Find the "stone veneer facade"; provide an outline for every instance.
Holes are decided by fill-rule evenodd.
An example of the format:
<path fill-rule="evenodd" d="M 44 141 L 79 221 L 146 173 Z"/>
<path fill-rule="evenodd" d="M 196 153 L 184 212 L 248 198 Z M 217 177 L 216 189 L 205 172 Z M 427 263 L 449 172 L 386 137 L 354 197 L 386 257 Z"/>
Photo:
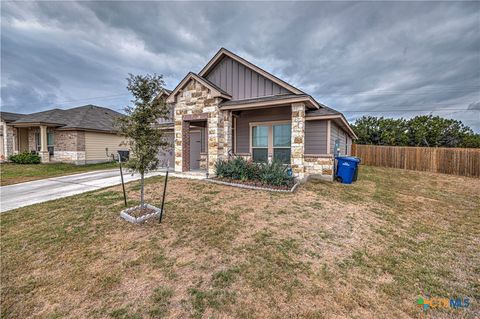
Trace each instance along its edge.
<path fill-rule="evenodd" d="M 329 180 L 333 180 L 333 176 L 334 162 L 333 156 L 328 156 L 304 155 L 304 166 L 306 175 L 312 177 L 319 177 L 323 179 Z"/>
<path fill-rule="evenodd" d="M 291 138 L 291 165 L 294 175 L 301 179 L 305 178 L 304 158 L 305 126 L 305 105 L 302 103 L 292 103 Z"/>
<path fill-rule="evenodd" d="M 225 122 L 231 122 L 231 112 L 227 111 L 221 111 L 218 106 L 222 99 L 211 96 L 211 91 L 193 78 L 176 97 L 174 118 L 175 126 L 175 171 L 182 172 L 189 170 L 190 153 L 189 144 L 189 129 L 190 121 L 199 120 L 205 120 L 207 123 L 207 156 L 208 160 L 203 160 L 208 168 L 208 173 L 213 175 L 216 161 L 224 157 L 231 142 L 231 131 L 227 131 L 226 127 L 231 127 L 230 124 L 225 125 Z M 202 162 L 200 166 L 206 166 Z"/>
<path fill-rule="evenodd" d="M 207 153 L 200 153 L 200 169 L 207 171 L 210 175 L 214 175 L 214 166 L 218 159 L 227 158 L 229 150 L 233 149 L 231 132 L 232 126 L 232 111 L 221 111 L 218 106 L 222 99 L 212 97 L 209 89 L 193 79 L 176 96 L 174 119 L 175 123 L 175 171 L 184 172 L 189 170 L 190 154 L 190 136 L 189 129 L 191 121 L 207 121 Z M 291 166 L 295 176 L 302 179 L 310 175 L 319 175 L 323 178 L 333 180 L 333 157 L 309 156 L 305 157 L 304 153 L 305 135 L 305 105 L 301 103 L 293 103 L 292 110 L 291 125 L 292 129 L 291 140 Z M 251 154 L 239 154 L 244 158 L 251 159 Z"/>

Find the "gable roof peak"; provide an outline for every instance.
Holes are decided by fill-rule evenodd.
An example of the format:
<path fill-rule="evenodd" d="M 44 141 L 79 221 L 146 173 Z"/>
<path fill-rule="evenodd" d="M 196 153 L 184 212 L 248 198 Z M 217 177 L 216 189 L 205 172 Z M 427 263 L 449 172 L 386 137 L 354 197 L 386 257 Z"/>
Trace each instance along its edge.
<path fill-rule="evenodd" d="M 190 71 L 184 78 L 177 86 L 169 95 L 167 99 L 167 103 L 171 103 L 175 101 L 175 97 L 179 92 L 182 89 L 186 86 L 191 79 L 193 79 L 197 81 L 212 91 L 214 97 L 220 97 L 226 99 L 231 99 L 232 96 L 211 82 L 205 78 L 202 77 L 193 72 Z"/>
<path fill-rule="evenodd" d="M 263 69 L 252 63 L 248 61 L 236 54 L 223 47 L 222 46 L 214 56 L 203 68 L 198 74 L 200 77 L 205 78 L 211 70 L 213 70 L 217 63 L 221 61 L 223 57 L 227 56 L 248 68 L 256 72 L 280 86 L 291 92 L 295 94 L 306 94 L 304 92 Z"/>

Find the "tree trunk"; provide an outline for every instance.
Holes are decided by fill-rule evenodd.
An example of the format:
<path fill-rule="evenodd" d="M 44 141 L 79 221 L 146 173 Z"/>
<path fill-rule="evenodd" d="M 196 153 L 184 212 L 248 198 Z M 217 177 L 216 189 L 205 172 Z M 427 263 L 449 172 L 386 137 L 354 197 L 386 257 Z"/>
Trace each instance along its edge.
<path fill-rule="evenodd" d="M 143 210 L 144 206 L 144 174 L 142 171 L 141 176 L 141 201 L 140 199 L 141 203 L 141 207 Z"/>

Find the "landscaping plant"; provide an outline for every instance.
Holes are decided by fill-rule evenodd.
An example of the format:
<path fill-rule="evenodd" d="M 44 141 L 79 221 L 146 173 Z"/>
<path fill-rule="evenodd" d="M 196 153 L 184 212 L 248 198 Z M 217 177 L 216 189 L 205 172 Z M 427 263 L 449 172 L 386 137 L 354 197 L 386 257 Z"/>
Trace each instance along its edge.
<path fill-rule="evenodd" d="M 255 163 L 251 161 L 248 161 L 241 157 L 235 157 L 231 160 L 218 160 L 215 166 L 215 172 L 217 177 L 235 180 L 246 181 L 257 181 L 265 185 L 278 186 L 289 186 L 293 181 L 293 177 L 290 177 L 287 172 L 287 167 L 281 163 L 277 162 L 267 163 Z"/>
<path fill-rule="evenodd" d="M 159 148 L 166 148 L 168 144 L 165 139 L 162 130 L 157 129 L 154 124 L 159 118 L 168 119 L 168 109 L 165 100 L 162 96 L 164 83 L 162 75 L 135 75 L 129 74 L 127 89 L 129 90 L 133 97 L 133 106 L 127 106 L 124 110 L 127 116 L 123 117 L 118 120 L 119 133 L 126 138 L 125 144 L 129 146 L 131 154 L 130 158 L 126 164 L 127 168 L 140 174 L 141 192 L 141 208 L 145 208 L 144 197 L 144 174 L 158 167 L 159 160 L 157 156 Z"/>
<path fill-rule="evenodd" d="M 33 154 L 28 152 L 24 152 L 19 154 L 9 156 L 9 160 L 14 163 L 19 164 L 39 164 L 41 161 L 40 156 L 36 154 Z"/>

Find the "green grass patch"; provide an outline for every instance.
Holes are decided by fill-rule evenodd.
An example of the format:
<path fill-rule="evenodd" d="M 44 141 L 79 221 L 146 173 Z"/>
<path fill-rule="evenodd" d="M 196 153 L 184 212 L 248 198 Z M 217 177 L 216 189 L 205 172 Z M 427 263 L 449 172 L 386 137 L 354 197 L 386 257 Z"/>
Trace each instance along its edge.
<path fill-rule="evenodd" d="M 47 178 L 73 174 L 91 171 L 116 168 L 119 166 L 116 162 L 103 163 L 82 165 L 78 165 L 63 163 L 33 164 L 20 164 L 6 163 L 0 164 L 0 186 L 9 185 L 29 181 Z"/>

